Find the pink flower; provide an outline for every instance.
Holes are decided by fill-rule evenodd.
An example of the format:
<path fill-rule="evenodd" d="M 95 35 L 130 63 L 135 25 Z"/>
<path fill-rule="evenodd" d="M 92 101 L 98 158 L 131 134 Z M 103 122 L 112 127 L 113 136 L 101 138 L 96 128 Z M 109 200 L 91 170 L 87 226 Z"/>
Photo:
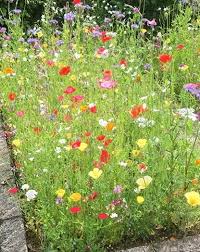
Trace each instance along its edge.
<path fill-rule="evenodd" d="M 116 87 L 116 81 L 115 81 L 111 79 L 109 80 L 103 79 L 99 81 L 99 86 L 102 88 L 107 89 L 111 89 L 115 87 Z"/>
<path fill-rule="evenodd" d="M 23 117 L 25 114 L 25 112 L 23 111 L 17 111 L 16 114 L 18 117 Z"/>
<path fill-rule="evenodd" d="M 84 100 L 84 96 L 78 95 L 74 96 L 72 98 L 73 103 L 74 102 L 80 102 Z"/>
<path fill-rule="evenodd" d="M 73 86 L 68 86 L 64 91 L 65 94 L 71 94 L 76 91 L 76 88 L 72 87 Z"/>

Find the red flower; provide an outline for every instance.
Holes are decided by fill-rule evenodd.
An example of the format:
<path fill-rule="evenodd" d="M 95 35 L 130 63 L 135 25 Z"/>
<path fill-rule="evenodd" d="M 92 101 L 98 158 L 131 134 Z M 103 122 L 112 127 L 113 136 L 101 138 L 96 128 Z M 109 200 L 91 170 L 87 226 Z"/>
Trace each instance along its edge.
<path fill-rule="evenodd" d="M 99 135 L 97 138 L 98 141 L 103 141 L 105 139 L 105 135 Z"/>
<path fill-rule="evenodd" d="M 8 99 L 11 101 L 14 101 L 16 97 L 16 94 L 14 92 L 10 92 L 8 95 Z"/>
<path fill-rule="evenodd" d="M 172 60 L 172 56 L 168 54 L 161 54 L 159 57 L 160 62 L 165 64 L 166 63 L 170 62 Z"/>
<path fill-rule="evenodd" d="M 92 192 L 94 193 L 90 194 L 88 198 L 90 199 L 88 200 L 92 200 L 91 201 L 95 199 L 97 199 L 95 198 L 99 195 L 98 194 L 97 192 Z"/>
<path fill-rule="evenodd" d="M 52 114 L 55 116 L 59 115 L 58 114 L 58 109 L 53 109 Z"/>
<path fill-rule="evenodd" d="M 81 144 L 81 142 L 82 141 L 78 140 L 76 141 L 71 144 L 72 148 L 75 148 L 73 149 L 78 148 L 79 148 Z"/>
<path fill-rule="evenodd" d="M 69 210 L 71 214 L 76 214 L 80 212 L 81 210 L 81 208 L 76 206 L 69 209 Z"/>
<path fill-rule="evenodd" d="M 111 40 L 113 38 L 111 36 L 107 36 L 105 35 L 101 37 L 101 41 L 104 43 Z"/>
<path fill-rule="evenodd" d="M 126 60 L 125 59 L 121 59 L 119 62 L 120 66 L 121 65 L 127 66 L 128 64 Z"/>
<path fill-rule="evenodd" d="M 41 128 L 37 127 L 33 128 L 34 133 L 36 134 L 40 134 L 41 132 Z"/>
<path fill-rule="evenodd" d="M 179 46 L 178 44 L 176 48 L 179 50 L 183 49 L 185 46 L 183 44 L 179 44 Z"/>
<path fill-rule="evenodd" d="M 95 104 L 94 106 L 90 107 L 89 106 L 90 112 L 95 113 L 97 112 L 97 109 Z"/>
<path fill-rule="evenodd" d="M 108 162 L 110 159 L 110 155 L 106 150 L 102 150 L 101 153 L 100 157 L 100 161 L 103 163 L 108 163 Z"/>
<path fill-rule="evenodd" d="M 72 87 L 73 86 L 68 86 L 64 91 L 65 94 L 71 94 L 76 91 L 76 88 Z"/>
<path fill-rule="evenodd" d="M 104 213 L 100 213 L 98 216 L 99 219 L 103 220 L 108 218 L 110 216 L 108 214 Z"/>
<path fill-rule="evenodd" d="M 8 192 L 11 194 L 15 194 L 20 190 L 16 187 L 14 187 L 9 189 L 8 188 Z"/>
<path fill-rule="evenodd" d="M 133 107 L 129 112 L 132 118 L 134 119 L 138 118 L 141 114 L 147 111 L 147 109 L 145 105 L 137 105 Z"/>
<path fill-rule="evenodd" d="M 92 133 L 90 132 L 85 132 L 85 136 L 88 137 L 90 137 Z"/>
<path fill-rule="evenodd" d="M 73 0 L 73 3 L 74 5 L 81 4 L 81 0 Z"/>
<path fill-rule="evenodd" d="M 59 74 L 62 76 L 68 75 L 71 71 L 71 70 L 70 66 L 65 66 L 67 67 L 64 67 L 59 70 Z"/>
<path fill-rule="evenodd" d="M 108 139 L 104 141 L 104 146 L 107 147 L 111 142 L 112 144 L 112 139 Z"/>
<path fill-rule="evenodd" d="M 64 100 L 64 96 L 60 95 L 62 96 L 58 96 L 58 101 L 61 102 Z"/>

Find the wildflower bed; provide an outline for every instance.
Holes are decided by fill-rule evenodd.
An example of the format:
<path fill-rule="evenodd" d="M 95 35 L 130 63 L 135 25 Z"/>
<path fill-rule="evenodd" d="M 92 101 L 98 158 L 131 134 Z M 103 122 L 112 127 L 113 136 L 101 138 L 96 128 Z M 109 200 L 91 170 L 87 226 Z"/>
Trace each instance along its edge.
<path fill-rule="evenodd" d="M 10 188 L 9 193 L 19 195 L 29 228 L 35 231 L 41 239 L 43 251 L 104 251 L 126 239 L 133 241 L 137 239 L 147 239 L 162 232 L 172 233 L 177 230 L 185 232 L 199 223 L 199 207 L 200 203 L 199 182 L 200 155 L 199 148 L 199 120 L 198 107 L 200 67 L 200 49 L 199 18 L 192 18 L 192 10 L 188 7 L 176 17 L 171 28 L 165 33 L 161 30 L 155 31 L 156 20 L 144 21 L 140 12 L 135 9 L 133 19 L 142 21 L 138 27 L 125 23 L 120 20 L 115 22 L 115 33 L 106 22 L 102 27 L 89 24 L 83 20 L 82 11 L 75 14 L 71 12 L 66 13 L 62 32 L 58 32 L 53 21 L 45 29 L 33 30 L 29 33 L 29 38 L 25 38 L 20 25 L 10 26 L 10 34 L 6 33 L 6 29 L 1 28 L 1 90 L 2 112 L 7 126 L 5 135 L 9 140 L 14 155 L 17 184 L 16 188 Z M 16 24 L 20 23 L 19 13 L 15 14 Z M 82 8 L 82 4 L 74 3 L 76 8 Z"/>

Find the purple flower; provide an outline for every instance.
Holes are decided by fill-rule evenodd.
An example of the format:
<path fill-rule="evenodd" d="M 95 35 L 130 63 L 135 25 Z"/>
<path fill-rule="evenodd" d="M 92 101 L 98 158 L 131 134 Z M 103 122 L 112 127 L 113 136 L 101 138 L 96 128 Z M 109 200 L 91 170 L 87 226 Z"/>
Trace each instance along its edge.
<path fill-rule="evenodd" d="M 136 24 L 132 24 L 131 27 L 133 29 L 138 29 L 139 27 L 139 25 L 135 23 Z"/>
<path fill-rule="evenodd" d="M 30 38 L 26 41 L 30 44 L 34 44 L 38 42 L 38 39 L 34 38 Z"/>
<path fill-rule="evenodd" d="M 113 14 L 115 18 L 120 19 L 124 18 L 126 16 L 124 14 L 119 11 L 113 11 Z"/>
<path fill-rule="evenodd" d="M 13 13 L 19 15 L 21 12 L 21 10 L 19 9 L 15 9 L 14 8 Z"/>
<path fill-rule="evenodd" d="M 58 23 L 58 21 L 54 19 L 50 20 L 49 19 L 49 23 L 53 25 L 57 25 Z"/>
<path fill-rule="evenodd" d="M 147 63 L 147 64 L 144 65 L 144 69 L 148 71 L 151 69 L 151 65 Z"/>
<path fill-rule="evenodd" d="M 63 198 L 59 197 L 57 197 L 55 201 L 56 204 L 59 205 L 63 203 Z"/>
<path fill-rule="evenodd" d="M 64 20 L 69 21 L 73 21 L 75 18 L 75 14 L 73 12 L 69 12 L 64 15 Z"/>
<path fill-rule="evenodd" d="M 114 189 L 113 188 L 113 193 L 118 194 L 120 194 L 123 190 L 123 189 L 121 185 L 116 185 Z"/>
<path fill-rule="evenodd" d="M 200 100 L 200 83 L 187 83 L 189 84 L 185 84 L 183 88 L 194 96 L 198 99 Z"/>
<path fill-rule="evenodd" d="M 64 44 L 64 41 L 62 40 L 57 40 L 56 43 L 57 46 L 60 46 Z"/>
<path fill-rule="evenodd" d="M 112 19 L 108 18 L 105 18 L 104 21 L 104 23 L 109 24 L 107 23 L 111 23 Z"/>

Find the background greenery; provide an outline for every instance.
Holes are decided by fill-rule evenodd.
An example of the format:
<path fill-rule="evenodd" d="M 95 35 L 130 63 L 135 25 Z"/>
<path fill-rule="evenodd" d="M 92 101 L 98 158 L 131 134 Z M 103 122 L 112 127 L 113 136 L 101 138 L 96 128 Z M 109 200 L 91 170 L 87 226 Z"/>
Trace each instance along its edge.
<path fill-rule="evenodd" d="M 25 23 L 26 26 L 30 26 L 38 20 L 40 20 L 43 13 L 46 5 L 52 5 L 54 2 L 54 6 L 61 8 L 67 4 L 67 5 L 71 3 L 71 1 L 61 0 L 19 0 L 1 0 L 0 5 L 1 15 L 5 17 L 9 16 L 9 11 L 19 7 L 23 12 Z M 157 9 L 161 8 L 162 9 L 168 6 L 174 6 L 175 0 L 133 0 L 95 0 L 97 1 L 91 0 L 86 0 L 85 3 L 92 5 L 96 2 L 96 6 L 93 13 L 103 19 L 107 14 L 105 8 L 105 6 L 109 4 L 113 6 L 117 6 L 117 10 L 123 10 L 125 5 L 125 4 L 129 4 L 133 6 L 140 7 L 142 12 L 145 13 L 145 17 L 150 18 L 148 19 L 154 18 L 158 18 L 160 11 Z"/>

